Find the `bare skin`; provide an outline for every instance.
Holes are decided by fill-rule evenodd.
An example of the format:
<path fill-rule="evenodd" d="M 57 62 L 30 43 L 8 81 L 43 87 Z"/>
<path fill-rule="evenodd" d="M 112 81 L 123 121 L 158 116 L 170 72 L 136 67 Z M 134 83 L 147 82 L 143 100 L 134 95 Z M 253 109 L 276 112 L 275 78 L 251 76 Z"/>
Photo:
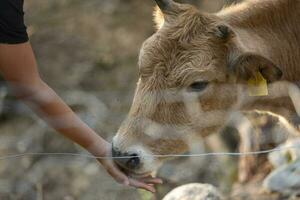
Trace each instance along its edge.
<path fill-rule="evenodd" d="M 0 44 L 0 70 L 5 80 L 9 83 L 17 97 L 28 105 L 35 112 L 41 117 L 52 127 L 60 133 L 71 140 L 83 147 L 93 155 L 99 157 L 111 156 L 111 144 L 106 141 L 85 124 L 70 108 L 41 78 L 38 71 L 35 57 L 31 46 L 29 42 L 26 43 L 13 45 Z M 106 159 L 98 159 L 98 160 L 106 170 L 117 182 L 135 187 L 144 189 L 154 193 L 155 192 L 154 185 L 162 182 L 160 179 L 151 177 L 151 176 L 139 179 L 133 179 L 122 172 L 115 164 L 112 160 Z"/>

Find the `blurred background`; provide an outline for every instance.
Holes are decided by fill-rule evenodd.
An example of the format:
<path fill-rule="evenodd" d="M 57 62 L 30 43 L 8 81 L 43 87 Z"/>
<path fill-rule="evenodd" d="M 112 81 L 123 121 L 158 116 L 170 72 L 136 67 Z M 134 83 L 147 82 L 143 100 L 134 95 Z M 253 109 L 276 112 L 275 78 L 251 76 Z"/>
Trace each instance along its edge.
<path fill-rule="evenodd" d="M 40 72 L 43 78 L 79 115 L 86 122 L 103 137 L 110 141 L 130 107 L 137 78 L 137 69 L 136 65 L 140 46 L 144 40 L 155 32 L 152 14 L 155 5 L 153 0 L 51 0 L 47 1 L 25 0 L 26 22 L 31 41 L 38 61 Z M 114 182 L 94 159 L 60 156 L 27 156 L 13 159 L 0 159 L 0 199 L 23 199 L 30 200 L 34 199 L 95 200 L 106 200 L 121 199 L 135 200 L 160 199 L 168 192 L 175 187 L 186 183 L 197 182 L 212 184 L 225 194 L 230 194 L 237 179 L 237 159 L 228 157 L 214 158 L 210 157 L 193 159 L 183 158 L 168 162 L 156 173 L 165 180 L 165 184 L 159 187 L 156 196 L 143 191 L 121 186 Z M 6 85 L 3 81 L 0 86 L 0 156 L 18 153 L 33 152 L 61 152 L 82 153 L 86 152 L 51 129 L 22 104 L 11 95 Z M 224 6 L 234 2 L 229 0 L 192 0 L 183 2 L 192 3 L 202 10 L 208 12 L 216 12 Z M 212 139 L 216 145 L 219 139 Z"/>

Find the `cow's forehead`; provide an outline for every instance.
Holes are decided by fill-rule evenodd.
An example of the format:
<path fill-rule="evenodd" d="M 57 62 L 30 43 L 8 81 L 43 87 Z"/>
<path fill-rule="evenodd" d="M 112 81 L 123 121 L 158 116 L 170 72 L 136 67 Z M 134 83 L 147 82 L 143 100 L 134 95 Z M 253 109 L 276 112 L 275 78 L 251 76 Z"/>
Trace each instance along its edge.
<path fill-rule="evenodd" d="M 196 41 L 204 44 L 197 45 L 179 42 L 168 38 L 163 35 L 155 34 L 151 37 L 145 41 L 141 50 L 140 55 L 139 61 L 140 75 L 143 77 L 147 77 L 154 76 L 158 80 L 165 79 L 170 85 L 179 84 L 184 80 L 196 73 L 201 74 L 204 76 L 210 72 L 215 70 L 216 56 L 214 53 L 214 51 L 208 42 L 202 41 Z"/>

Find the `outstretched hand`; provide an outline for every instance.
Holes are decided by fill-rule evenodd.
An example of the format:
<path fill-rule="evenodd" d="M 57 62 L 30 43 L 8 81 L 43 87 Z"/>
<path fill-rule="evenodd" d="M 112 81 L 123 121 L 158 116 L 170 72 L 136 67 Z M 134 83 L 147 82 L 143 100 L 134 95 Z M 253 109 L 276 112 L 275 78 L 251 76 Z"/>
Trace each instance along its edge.
<path fill-rule="evenodd" d="M 113 161 L 112 159 L 98 159 L 98 160 L 106 170 L 117 182 L 127 186 L 130 186 L 138 188 L 144 189 L 153 193 L 155 193 L 156 192 L 154 186 L 156 184 L 162 184 L 162 180 L 158 178 L 155 178 L 151 176 L 140 178 L 133 178 L 128 176 L 123 172 L 120 169 Z M 102 155 L 106 157 L 110 157 L 112 156 L 111 149 L 111 144 L 107 143 L 106 143 L 104 148 L 104 155 Z"/>
<path fill-rule="evenodd" d="M 30 43 L 26 42 L 21 44 L 0 44 L 0 59 L 1 61 L 0 70 L 6 81 L 12 85 L 16 96 L 21 99 L 26 103 L 38 114 L 45 119 L 47 123 L 63 135 L 85 148 L 95 156 L 104 157 L 111 157 L 111 145 L 100 137 L 99 135 L 89 128 L 63 101 L 41 78 L 38 72 L 37 65 Z M 134 179 L 129 177 L 120 170 L 112 160 L 106 159 L 98 159 L 100 163 L 104 166 L 107 171 L 117 182 L 150 191 L 155 193 L 154 184 L 163 182 L 160 179 L 149 177 L 141 179 Z"/>

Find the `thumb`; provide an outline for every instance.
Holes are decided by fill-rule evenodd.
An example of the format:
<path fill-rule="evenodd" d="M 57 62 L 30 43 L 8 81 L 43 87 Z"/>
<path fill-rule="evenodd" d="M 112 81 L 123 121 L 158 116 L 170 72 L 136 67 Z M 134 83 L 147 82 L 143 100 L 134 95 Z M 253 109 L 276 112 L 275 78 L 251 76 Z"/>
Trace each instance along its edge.
<path fill-rule="evenodd" d="M 128 186 L 130 185 L 129 178 L 128 180 L 127 176 L 123 182 L 123 185 Z"/>
<path fill-rule="evenodd" d="M 129 185 L 130 184 L 129 181 L 128 177 L 116 167 L 112 165 L 112 166 L 107 167 L 106 169 L 109 174 L 118 182 L 125 185 Z"/>

